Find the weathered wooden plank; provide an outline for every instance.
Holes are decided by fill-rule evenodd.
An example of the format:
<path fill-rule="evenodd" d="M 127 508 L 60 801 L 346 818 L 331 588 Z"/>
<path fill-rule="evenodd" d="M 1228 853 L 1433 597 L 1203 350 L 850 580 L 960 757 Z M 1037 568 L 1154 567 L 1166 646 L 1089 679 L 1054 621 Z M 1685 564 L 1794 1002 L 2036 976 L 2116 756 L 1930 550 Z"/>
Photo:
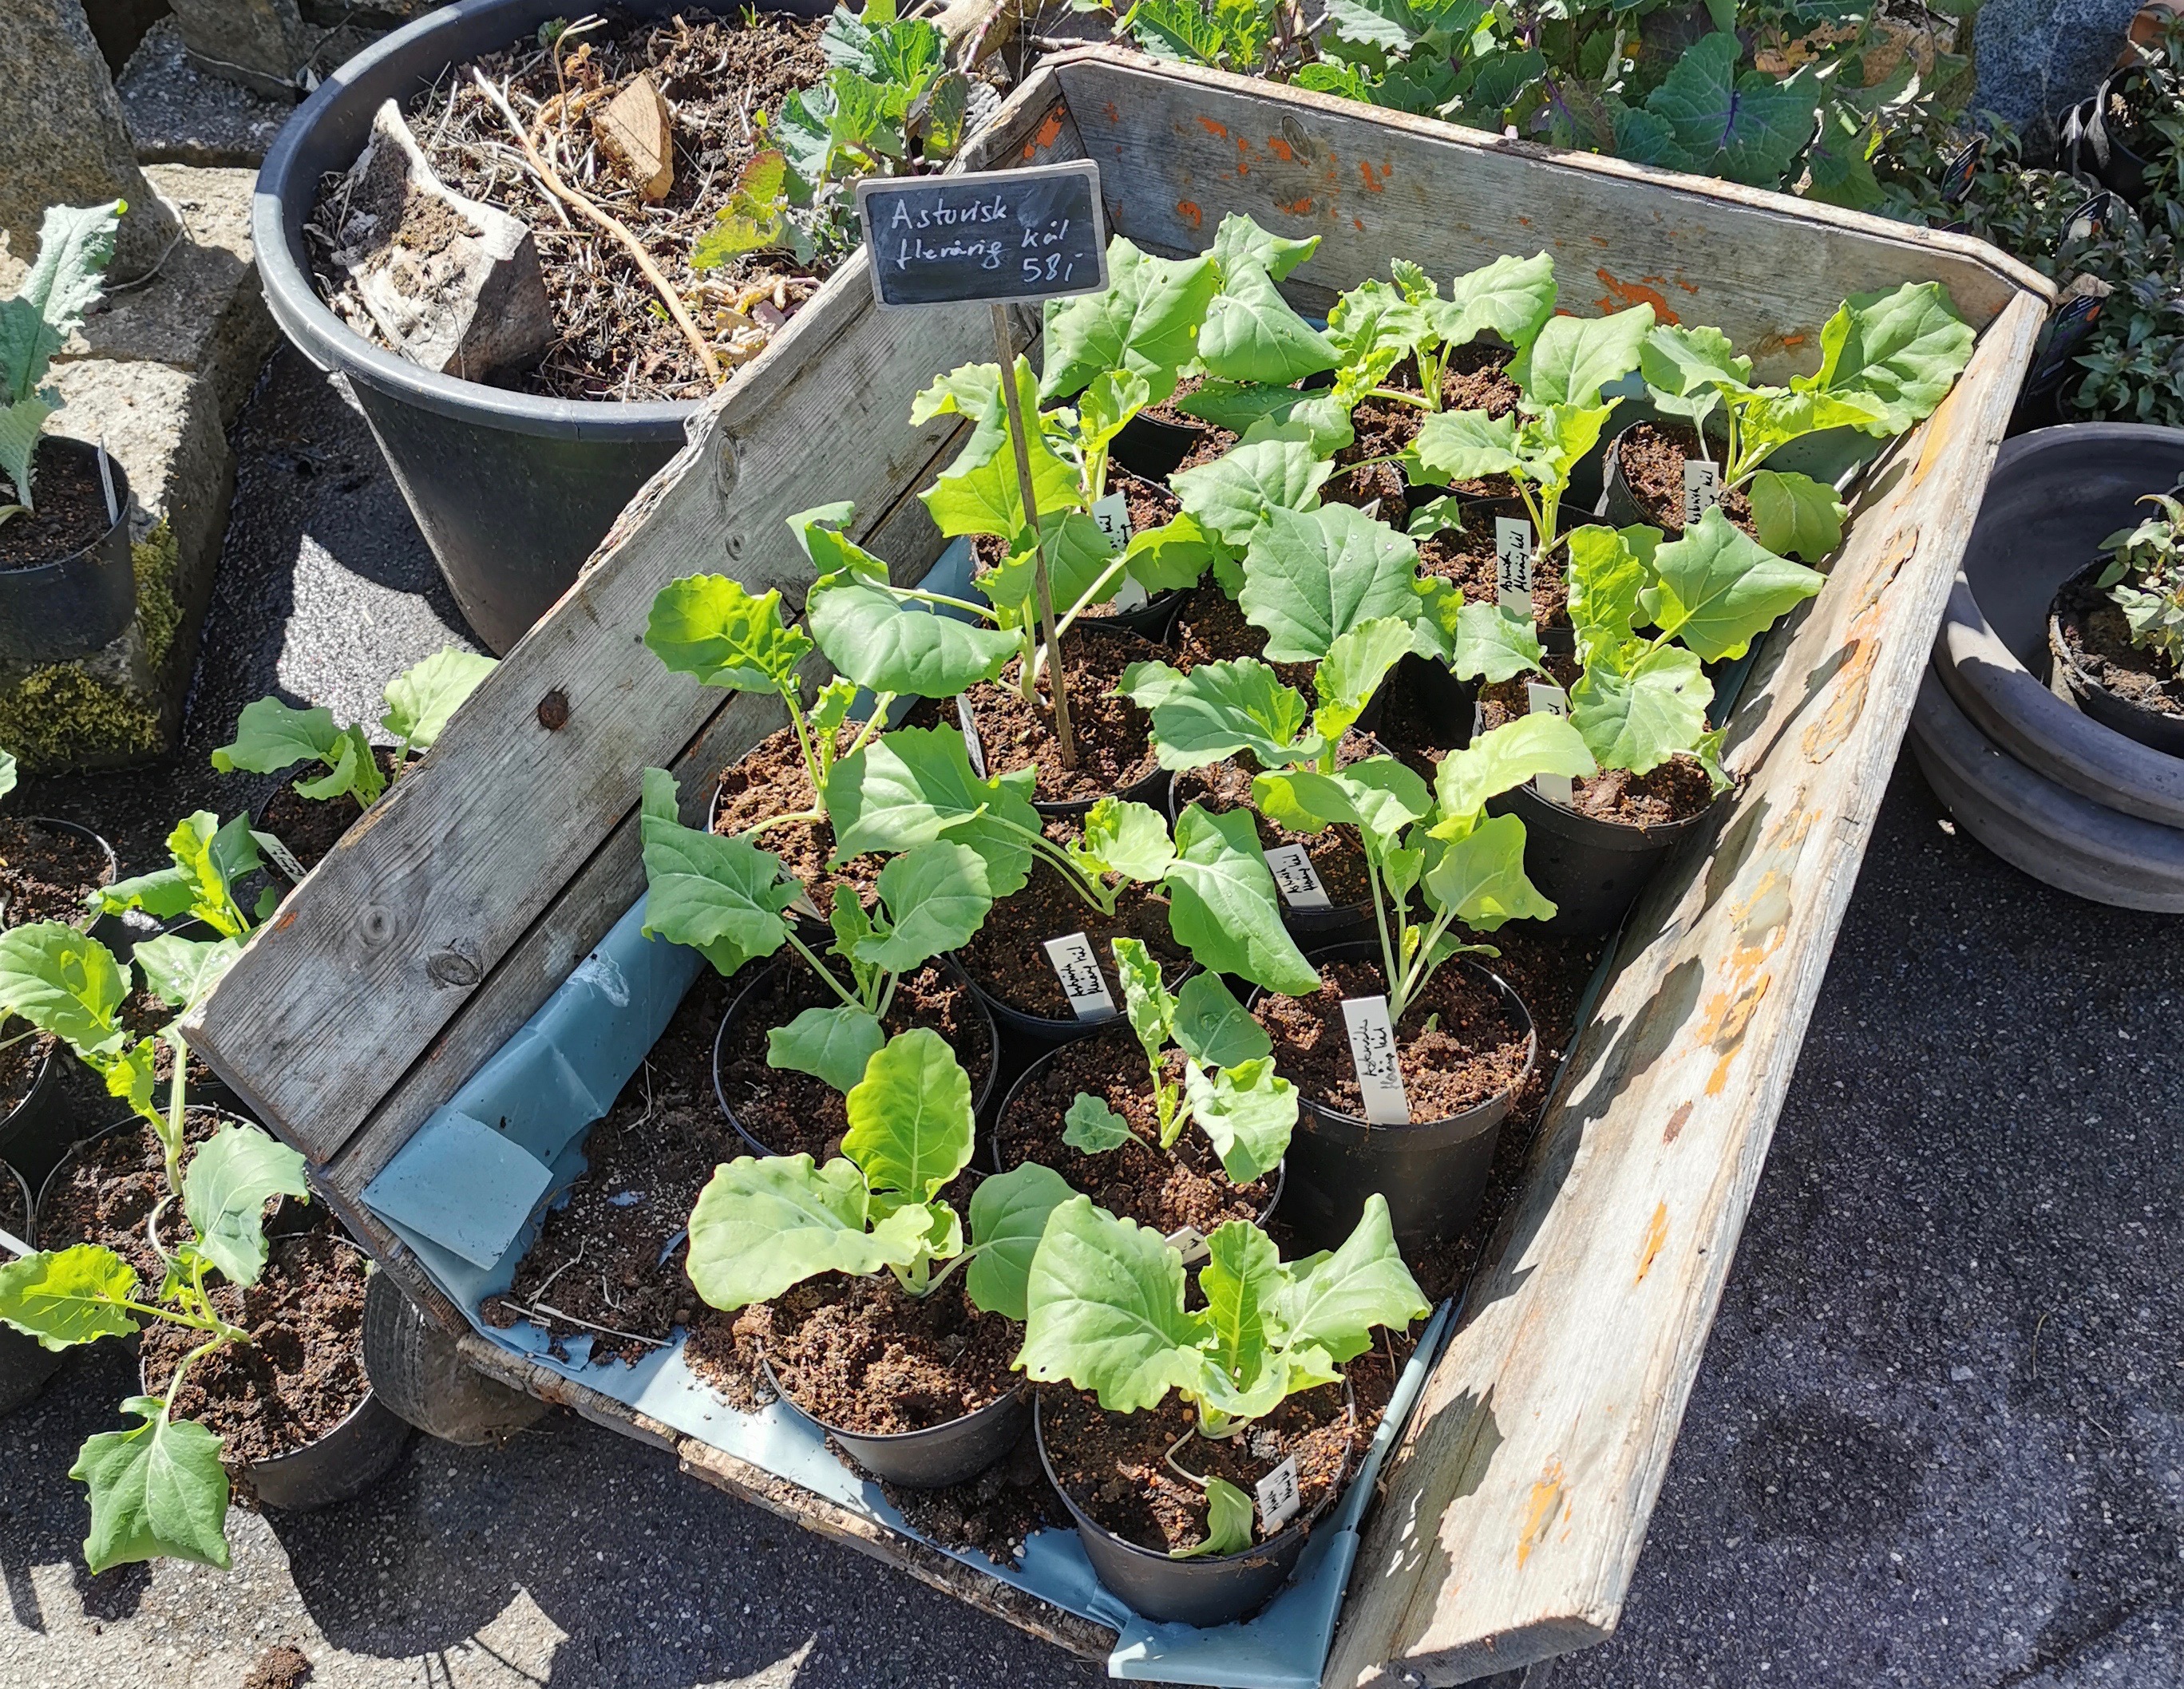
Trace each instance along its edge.
<path fill-rule="evenodd" d="M 1006 1584 L 882 1525 L 636 1412 L 614 1399 L 470 1334 L 460 1345 L 465 1359 L 489 1375 L 543 1400 L 571 1407 L 588 1419 L 674 1452 L 684 1470 L 736 1497 L 868 1556 L 1082 1657 L 1103 1662 L 1114 1645 L 1117 1633 Z"/>
<path fill-rule="evenodd" d="M 1285 288 L 1306 306 L 1385 270 L 1391 253 L 1412 259 L 1444 280 L 1507 253 L 1552 252 L 1565 307 L 1585 314 L 1648 301 L 1665 320 L 1719 326 L 1768 372 L 1817 366 L 1820 324 L 1842 298 L 1916 274 L 1947 282 L 1967 320 L 1984 326 L 2020 287 L 2044 286 L 2036 273 L 1986 244 L 1718 181 L 1646 171 L 1613 159 L 1573 153 L 1290 87 L 1275 102 L 1262 82 L 1095 49 L 1050 59 L 1089 155 L 1102 164 L 1109 215 L 1117 231 L 1156 250 L 1202 250 L 1224 214 L 1243 211 L 1285 237 L 1322 236 L 1322 247 Z"/>
<path fill-rule="evenodd" d="M 1736 714 L 1730 761 L 1745 779 L 1716 833 L 1680 851 L 1638 910 L 1592 1023 L 1580 1036 L 1559 1099 L 1542 1123 L 1524 1193 L 1468 1297 L 1471 1313 L 1429 1380 L 1368 1530 L 1326 1684 L 1458 1683 L 1599 1640 L 1615 1624 L 1808 1021 L 1960 555 L 2042 317 L 2045 300 L 2026 293 L 1991 325 L 1953 396 L 1877 472 L 1828 587 L 1771 645 Z"/>

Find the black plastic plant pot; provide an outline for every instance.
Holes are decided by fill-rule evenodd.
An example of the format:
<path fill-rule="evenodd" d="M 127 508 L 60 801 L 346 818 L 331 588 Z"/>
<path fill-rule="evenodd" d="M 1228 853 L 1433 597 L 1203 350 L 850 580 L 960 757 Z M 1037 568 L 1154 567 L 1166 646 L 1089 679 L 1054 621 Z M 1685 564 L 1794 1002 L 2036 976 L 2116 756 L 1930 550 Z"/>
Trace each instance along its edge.
<path fill-rule="evenodd" d="M 722 1059 L 732 1030 L 740 1028 L 747 1004 L 759 990 L 790 966 L 802 966 L 801 958 L 792 956 L 776 956 L 757 971 L 733 999 L 717 1029 L 712 1059 L 712 1073 L 716 1100 L 733 1129 L 755 1155 L 764 1157 L 777 1154 L 747 1129 L 727 1095 L 722 1075 Z M 1001 1067 L 1001 1043 L 989 1001 L 977 988 L 953 955 L 937 957 L 933 963 L 961 987 L 984 1020 L 988 1038 L 988 1059 L 984 1076 L 975 1083 L 973 1101 L 974 1118 L 985 1119 Z"/>
<path fill-rule="evenodd" d="M 1086 614 L 1079 616 L 1078 625 L 1089 627 L 1112 627 L 1131 632 L 1157 644 L 1167 643 L 1181 609 L 1184 594 L 1179 589 L 1167 589 L 1128 610 L 1101 615 Z"/>
<path fill-rule="evenodd" d="M 1187 1624 L 1205 1629 L 1239 1621 L 1257 1611 L 1286 1583 L 1298 1564 L 1312 1525 L 1339 1499 L 1347 1482 L 1336 1485 L 1310 1516 L 1295 1519 L 1269 1541 L 1236 1555 L 1176 1558 L 1117 1537 L 1090 1517 L 1061 1482 L 1044 1437 L 1043 1419 L 1036 1402 L 1034 1408 L 1034 1434 L 1043 1469 L 1072 1517 L 1080 1541 L 1100 1584 L 1143 1616 L 1156 1622 Z"/>
<path fill-rule="evenodd" d="M 1473 1107 L 1435 1121 L 1407 1124 L 1374 1124 L 1302 1096 L 1286 1162 L 1293 1171 L 1284 1218 L 1312 1248 L 1337 1248 L 1357 1226 L 1368 1196 L 1378 1192 L 1386 1199 L 1396 1241 L 1407 1252 L 1461 1234 L 1475 1216 L 1485 1190 L 1501 1126 L 1537 1058 L 1537 1036 L 1529 1010 L 1512 986 L 1490 970 L 1462 957 L 1442 964 L 1464 969 L 1492 985 L 1510 1016 L 1527 1034 L 1526 1069 L 1507 1090 Z M 1306 957 L 1316 968 L 1342 962 L 1381 962 L 1378 940 L 1368 939 L 1325 946 Z M 1267 994 L 1253 992 L 1254 1006 Z"/>
<path fill-rule="evenodd" d="M 2109 689 L 2079 662 L 2078 655 L 2064 637 L 2060 608 L 2068 599 L 2083 599 L 2097 592 L 2092 584 L 2106 564 L 2103 559 L 2077 572 L 2059 589 L 2048 616 L 2051 690 L 2089 718 L 2149 748 L 2172 756 L 2184 757 L 2184 717 L 2146 708 Z"/>
<path fill-rule="evenodd" d="M 115 516 L 100 538 L 70 555 L 22 567 L 0 569 L 0 661 L 24 666 L 61 663 L 98 651 L 121 634 L 135 615 L 136 593 L 129 533 L 130 488 L 120 463 L 109 454 L 106 464 L 113 482 Z M 56 458 L 86 462 L 95 480 L 100 453 L 93 443 L 48 435 L 38 447 L 38 458 L 49 466 Z"/>
<path fill-rule="evenodd" d="M 276 1456 L 242 1462 L 248 1483 L 263 1506 L 289 1512 L 308 1512 L 348 1501 L 365 1492 L 393 1468 L 407 1442 L 413 1428 L 380 1401 L 367 1382 L 363 1398 L 339 1423 L 297 1448 Z M 163 1395 L 169 1380 L 151 1378 L 140 1358 L 140 1381 L 147 1395 Z M 361 1257 L 364 1252 L 346 1240 L 334 1240 Z"/>
<path fill-rule="evenodd" d="M 2147 158 L 2124 143 L 2107 118 L 2111 98 L 2147 75 L 2144 66 L 2129 65 L 2104 79 L 2092 96 L 2070 109 L 2060 127 L 2060 153 L 2064 168 L 2082 176 L 2091 175 L 2103 187 L 2136 203 L 2145 195 L 2151 164 Z"/>
<path fill-rule="evenodd" d="M 1139 802 L 1164 812 L 1173 778 L 1168 771 L 1156 767 L 1152 772 L 1111 794 L 1124 801 Z M 1079 799 L 1061 800 L 1034 800 L 1034 810 L 1047 819 L 1078 819 L 1089 813 L 1099 799 Z"/>
<path fill-rule="evenodd" d="M 1140 414 L 1132 417 L 1117 433 L 1110 448 L 1110 459 L 1142 478 L 1163 486 L 1187 457 L 1206 438 L 1211 430 L 1204 426 L 1178 423 Z"/>
<path fill-rule="evenodd" d="M 149 936 L 153 929 L 148 917 L 138 917 L 136 923 L 120 915 L 101 915 L 96 917 L 83 912 L 70 923 L 107 946 L 125 965 L 132 955 L 135 942 L 141 936 Z M 98 884 L 102 887 L 112 885 L 119 877 L 119 858 L 110 842 L 91 828 L 53 817 L 33 817 L 20 818 L 21 826 L 62 833 L 92 845 L 105 861 Z M 5 920 L 6 906 L 0 904 L 0 921 Z"/>
<path fill-rule="evenodd" d="M 60 1081 L 64 1062 L 73 1059 L 58 1042 L 48 1043 L 29 1092 L 0 1122 L 0 1155 L 34 1184 L 40 1184 L 65 1155 L 71 1141 L 69 1106 Z M 24 1024 L 14 1021 L 9 1024 L 19 1028 Z"/>
<path fill-rule="evenodd" d="M 1029 1387 L 1021 1385 L 981 1408 L 939 1424 L 910 1432 L 882 1435 L 853 1432 L 829 1424 L 803 1408 L 781 1384 L 765 1356 L 760 1362 L 768 1381 L 784 1404 L 838 1443 L 865 1470 L 885 1482 L 920 1490 L 939 1489 L 969 1481 L 1007 1455 L 1019 1440 L 1032 1410 Z"/>
<path fill-rule="evenodd" d="M 973 988 L 994 1023 L 1011 1039 L 1025 1041 L 1042 1049 L 1071 1043 L 1115 1024 L 1123 1018 L 1119 1006 L 1114 1013 L 1093 1018 L 1048 1017 L 1016 1007 L 966 969 Z"/>
<path fill-rule="evenodd" d="M 550 399 L 432 372 L 371 343 L 346 327 L 316 295 L 303 230 L 325 173 L 348 170 L 365 144 L 377 107 L 390 98 L 404 103 L 466 60 L 509 46 L 569 12 L 564 0 L 459 0 L 387 36 L 336 70 L 297 110 L 268 150 L 254 200 L 253 235 L 270 313 L 300 353 L 338 381 L 365 416 L 464 616 L 487 645 L 501 655 L 574 583 L 579 568 L 639 488 L 685 443 L 685 424 L 701 410 L 700 401 L 615 404 Z M 681 0 L 625 0 L 620 10 L 643 17 L 666 17 L 684 8 Z M 829 9 L 824 0 L 779 0 L 764 8 L 816 18 Z"/>
<path fill-rule="evenodd" d="M 48 1351 L 38 1341 L 7 1325 L 0 1324 L 0 1416 L 4 1416 L 33 1400 L 65 1358 L 65 1352 Z M 24 1231 L 20 1241 L 36 1248 L 36 1220 L 30 1183 L 20 1171 L 8 1162 L 0 1160 L 0 1185 L 18 1194 Z M 4 1251 L 0 1251 L 0 1261 L 8 1258 Z"/>
<path fill-rule="evenodd" d="M 1400 660 L 1383 694 L 1392 690 L 1399 702 L 1394 706 L 1407 727 L 1424 732 L 1427 749 L 1451 750 L 1466 747 L 1470 741 L 1479 693 L 1479 681 L 1458 677 L 1445 661 L 1409 652 Z"/>
<path fill-rule="evenodd" d="M 1713 809 L 1650 828 L 1585 816 L 1542 798 L 1528 784 L 1489 800 L 1490 813 L 1516 813 L 1526 826 L 1525 872 L 1535 886 L 1557 906 L 1557 914 L 1544 926 L 1560 936 L 1593 936 L 1613 931 L 1671 850 L 1707 822 Z"/>
<path fill-rule="evenodd" d="M 1309 946 L 1356 937 L 1372 927 L 1374 918 L 1372 904 L 1364 902 L 1320 908 L 1298 907 L 1279 898 L 1280 916 L 1286 930 Z M 1167 814 L 1172 831 L 1185 805 L 1179 784 L 1168 794 Z M 1361 716 L 1361 726 L 1375 727 L 1390 688 L 1384 685 L 1368 704 L 1368 710 L 1375 720 L 1368 726 Z M 1422 660 L 1406 656 L 1406 663 Z"/>

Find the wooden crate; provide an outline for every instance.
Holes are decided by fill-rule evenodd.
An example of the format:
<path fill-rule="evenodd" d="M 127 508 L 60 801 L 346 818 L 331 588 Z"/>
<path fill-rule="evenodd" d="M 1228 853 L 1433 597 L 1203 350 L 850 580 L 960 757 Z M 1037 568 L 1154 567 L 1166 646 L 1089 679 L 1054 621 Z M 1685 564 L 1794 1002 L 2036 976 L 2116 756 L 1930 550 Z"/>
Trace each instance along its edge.
<path fill-rule="evenodd" d="M 1606 309 L 1647 299 L 1665 319 L 1719 325 L 1774 379 L 1816 365 L 1820 325 L 1847 293 L 1940 279 L 1981 339 L 1951 398 L 1870 473 L 1829 586 L 1769 639 L 1735 711 L 1727 760 L 1743 783 L 1717 822 L 1674 857 L 1625 929 L 1603 995 L 1541 1124 L 1524 1188 L 1381 1484 L 1326 1682 L 1462 1682 L 1600 1640 L 1614 1625 L 1782 1097 L 1961 550 L 2052 290 L 1991 247 L 1713 181 L 1667 176 L 1101 47 L 1051 59 L 1019 89 L 960 168 L 1093 158 L 1115 231 L 1162 253 L 1201 248 L 1231 210 L 1284 234 L 1324 237 L 1292 293 L 1307 309 L 1407 256 L 1445 277 L 1507 252 L 1553 251 L 1567 306 Z M 426 757 L 301 886 L 188 1026 L 192 1044 L 311 1165 L 318 1187 L 422 1304 L 454 1328 L 462 1322 L 356 1196 L 423 1120 L 526 1020 L 643 889 L 634 810 L 642 766 L 673 766 L 694 820 L 716 771 L 776 725 L 770 703 L 705 691 L 657 663 L 639 641 L 651 596 L 677 574 L 720 568 L 799 599 L 810 571 L 781 518 L 806 504 L 854 497 L 864 542 L 914 577 L 942 545 L 916 498 L 953 446 L 943 427 L 909 428 L 909 400 L 938 371 L 992 355 L 984 309 L 880 315 L 855 268 L 841 272 L 694 430 L 694 443 L 635 499 L 576 587 L 502 663 Z M 694 1469 L 1069 1645 L 1096 1651 L 1106 1634 L 655 1429 Z M 471 1341 L 482 1364 L 642 1435 L 635 1415 Z"/>

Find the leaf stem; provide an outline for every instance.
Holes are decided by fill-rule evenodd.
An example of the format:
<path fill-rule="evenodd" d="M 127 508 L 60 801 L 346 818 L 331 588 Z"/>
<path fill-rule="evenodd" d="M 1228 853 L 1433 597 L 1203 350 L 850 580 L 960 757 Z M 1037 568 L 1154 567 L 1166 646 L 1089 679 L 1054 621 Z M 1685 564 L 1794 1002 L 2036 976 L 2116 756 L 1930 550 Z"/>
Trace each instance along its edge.
<path fill-rule="evenodd" d="M 804 958 L 846 1006 L 862 1011 L 866 1006 L 855 995 L 845 989 L 809 947 L 796 934 L 793 922 L 784 923 L 788 941 Z"/>

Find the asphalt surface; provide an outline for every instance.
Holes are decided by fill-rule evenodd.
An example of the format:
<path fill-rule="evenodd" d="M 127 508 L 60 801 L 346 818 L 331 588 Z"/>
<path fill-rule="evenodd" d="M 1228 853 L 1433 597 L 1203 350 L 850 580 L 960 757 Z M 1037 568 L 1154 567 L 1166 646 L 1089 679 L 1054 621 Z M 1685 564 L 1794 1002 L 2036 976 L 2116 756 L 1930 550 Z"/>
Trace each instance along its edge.
<path fill-rule="evenodd" d="M 2043 889 L 1950 828 L 1906 755 L 1884 806 L 1791 1088 L 1617 1636 L 1552 1673 L 1553 1689 L 1908 1684 L 1924 1689 L 2166 1686 L 2184 1681 L 2184 1373 L 2178 1218 L 2184 1073 L 2171 1053 L 2184 984 L 2174 964 L 2184 922 L 2099 908 Z M 359 1501 L 315 1515 L 235 1518 L 236 1569 L 131 1567 L 90 1580 L 77 1554 L 85 1508 L 64 1469 L 131 1384 L 127 1358 L 111 1348 L 77 1354 L 36 1405 L 0 1423 L 0 1689 L 155 1682 L 232 1689 L 269 1644 L 298 1646 L 326 1686 L 958 1686 L 970 1689 L 1091 1684 L 1100 1674 L 951 1600 L 680 1476 L 668 1457 L 560 1413 L 497 1452 L 414 1441 L 394 1475 Z M 263 784 L 211 773 L 203 759 L 247 700 L 270 688 L 369 720 L 392 672 L 464 634 L 363 426 L 285 352 L 242 422 L 242 478 L 184 753 L 172 768 L 30 785 L 31 807 L 100 825 L 135 872 L 153 865 L 172 817 L 201 802 L 231 811 Z"/>

